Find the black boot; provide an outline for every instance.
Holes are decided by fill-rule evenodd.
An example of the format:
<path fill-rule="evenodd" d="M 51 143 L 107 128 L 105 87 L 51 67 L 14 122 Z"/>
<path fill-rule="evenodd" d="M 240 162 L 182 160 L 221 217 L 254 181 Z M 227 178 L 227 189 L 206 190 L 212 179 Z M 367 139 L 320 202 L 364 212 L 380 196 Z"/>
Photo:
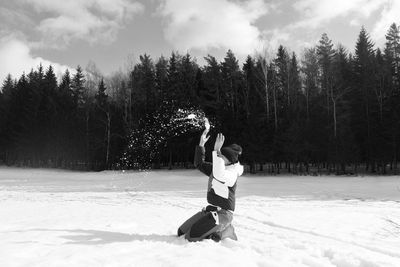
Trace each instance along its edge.
<path fill-rule="evenodd" d="M 179 228 L 177 232 L 177 235 L 180 236 L 184 234 L 184 232 L 182 232 L 180 228 Z"/>
<path fill-rule="evenodd" d="M 217 242 L 221 241 L 221 237 L 219 233 L 214 233 L 210 235 L 210 239 L 211 239 L 216 242 Z"/>

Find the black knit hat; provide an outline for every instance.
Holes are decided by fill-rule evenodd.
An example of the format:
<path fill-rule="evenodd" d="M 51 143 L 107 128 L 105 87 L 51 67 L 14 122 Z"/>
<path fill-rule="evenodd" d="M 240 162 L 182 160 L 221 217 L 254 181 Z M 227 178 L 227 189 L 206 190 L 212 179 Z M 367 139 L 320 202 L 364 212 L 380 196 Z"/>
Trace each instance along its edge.
<path fill-rule="evenodd" d="M 233 164 L 238 162 L 238 158 L 240 154 L 241 156 L 242 150 L 241 146 L 235 144 L 231 144 L 231 145 L 221 148 L 221 153 Z"/>

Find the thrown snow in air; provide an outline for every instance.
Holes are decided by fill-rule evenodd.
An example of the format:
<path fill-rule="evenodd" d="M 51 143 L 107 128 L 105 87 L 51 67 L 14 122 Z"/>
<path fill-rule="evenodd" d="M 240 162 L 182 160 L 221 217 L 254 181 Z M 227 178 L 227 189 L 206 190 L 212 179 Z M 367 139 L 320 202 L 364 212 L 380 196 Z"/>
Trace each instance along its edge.
<path fill-rule="evenodd" d="M 189 114 L 188 117 L 188 119 L 193 119 L 197 116 L 194 114 Z"/>
<path fill-rule="evenodd" d="M 54 170 L 0 168 L 0 266 L 213 266 L 334 266 L 353 267 L 400 266 L 400 177 L 264 177 L 247 175 L 239 179 L 237 194 L 237 205 L 233 223 L 240 241 L 225 240 L 218 244 L 209 240 L 192 244 L 175 236 L 177 226 L 205 205 L 207 178 L 196 171 L 112 172 L 88 173 Z"/>

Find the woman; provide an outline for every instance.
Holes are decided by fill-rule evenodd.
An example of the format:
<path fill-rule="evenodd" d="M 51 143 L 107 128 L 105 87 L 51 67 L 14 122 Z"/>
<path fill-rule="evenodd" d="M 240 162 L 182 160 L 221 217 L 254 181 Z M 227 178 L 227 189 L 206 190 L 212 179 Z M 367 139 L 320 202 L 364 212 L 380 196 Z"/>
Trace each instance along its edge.
<path fill-rule="evenodd" d="M 209 128 L 206 128 L 201 136 L 199 145 L 196 147 L 194 164 L 200 171 L 209 177 L 208 184 L 207 201 L 209 205 L 200 212 L 194 215 L 178 228 L 178 236 L 185 235 L 185 238 L 190 241 L 200 241 L 207 238 L 210 238 L 217 242 L 225 238 L 237 239 L 233 226 L 231 224 L 235 207 L 235 194 L 237 183 L 237 178 L 243 174 L 243 167 L 239 162 L 238 157 L 242 152 L 242 148 L 238 145 L 234 144 L 222 148 L 225 138 L 220 132 L 217 136 L 212 154 L 212 163 L 205 161 L 205 150 L 204 146 L 209 138 L 208 134 Z"/>

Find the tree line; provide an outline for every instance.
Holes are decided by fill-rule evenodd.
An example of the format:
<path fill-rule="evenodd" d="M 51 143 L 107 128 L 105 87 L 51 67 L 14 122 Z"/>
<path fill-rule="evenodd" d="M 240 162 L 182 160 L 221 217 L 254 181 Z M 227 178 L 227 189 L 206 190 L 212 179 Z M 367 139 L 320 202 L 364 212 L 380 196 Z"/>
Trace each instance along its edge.
<path fill-rule="evenodd" d="M 317 45 L 304 50 L 300 58 L 281 45 L 275 52 L 265 50 L 248 57 L 241 67 L 233 52 L 229 49 L 221 63 L 211 55 L 206 55 L 204 66 L 200 66 L 189 53 L 182 55 L 174 51 L 168 59 L 162 56 L 155 60 L 145 53 L 127 72 L 118 71 L 109 77 L 103 77 L 92 62 L 84 71 L 79 65 L 72 75 L 67 69 L 59 82 L 51 66 L 44 70 L 42 66 L 16 79 L 8 75 L 2 85 L 0 96 L 0 161 L 10 165 L 65 168 L 95 170 L 125 168 L 120 159 L 129 149 L 132 138 L 141 138 L 139 129 L 156 114 L 162 114 L 174 107 L 197 107 L 215 122 L 214 132 L 223 132 L 227 137 L 226 143 L 235 142 L 242 145 L 244 149 L 241 161 L 246 163 L 250 172 L 265 171 L 273 173 L 289 172 L 298 174 L 323 173 L 349 174 L 354 173 L 398 173 L 398 160 L 400 153 L 400 28 L 393 22 L 386 35 L 386 42 L 383 49 L 376 48 L 364 27 L 360 30 L 353 54 L 341 45 L 333 45 L 327 34 L 323 34 Z M 174 138 L 158 147 L 159 155 L 151 165 L 156 168 L 190 167 L 193 157 L 193 146 L 198 143 L 199 132 L 191 132 Z"/>

